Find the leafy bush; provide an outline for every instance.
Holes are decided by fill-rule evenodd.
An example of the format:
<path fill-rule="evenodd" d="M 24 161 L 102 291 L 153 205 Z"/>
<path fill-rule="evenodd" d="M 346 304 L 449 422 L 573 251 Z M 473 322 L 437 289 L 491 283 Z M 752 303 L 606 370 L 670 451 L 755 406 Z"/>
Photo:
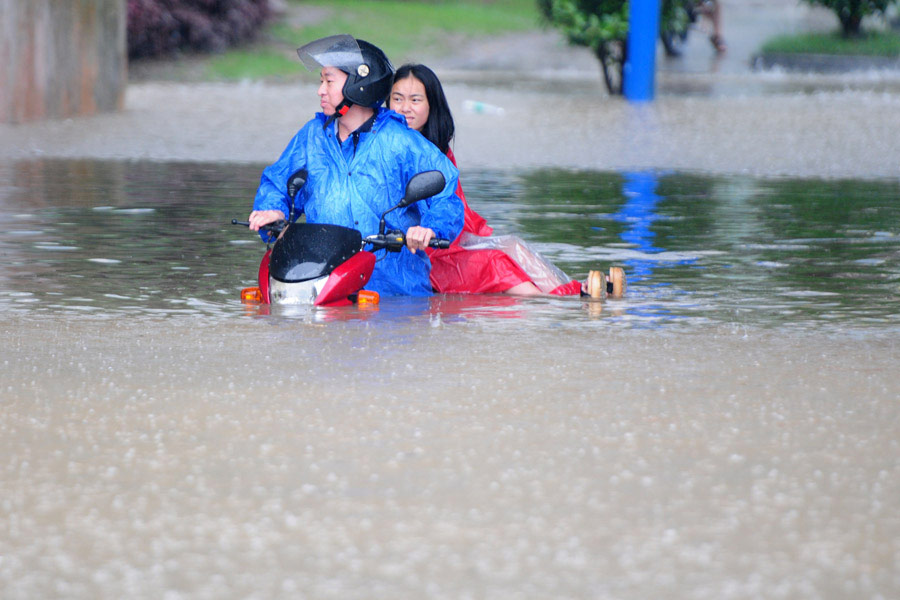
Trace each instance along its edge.
<path fill-rule="evenodd" d="M 843 35 L 850 37 L 859 36 L 861 32 L 861 22 L 864 17 L 874 14 L 883 14 L 887 8 L 893 4 L 897 4 L 897 0 L 805 0 L 810 4 L 823 6 L 832 10 L 838 18 L 841 24 Z"/>
<path fill-rule="evenodd" d="M 129 58 L 161 56 L 183 51 L 220 52 L 231 46 L 251 39 L 269 16 L 268 0 L 128 0 L 127 44 Z"/>
<path fill-rule="evenodd" d="M 629 0 L 537 0 L 538 7 L 545 20 L 564 34 L 570 44 L 584 46 L 591 49 L 601 65 L 605 84 L 610 94 L 621 94 L 623 90 L 625 72 L 624 67 L 628 54 L 627 40 L 629 28 Z M 662 0 L 661 15 L 671 21 L 675 12 L 675 0 Z"/>
<path fill-rule="evenodd" d="M 537 0 L 542 14 L 549 23 L 560 30 L 571 44 L 589 47 L 597 54 L 603 43 L 615 40 L 623 40 L 627 37 L 628 27 L 628 0 Z"/>

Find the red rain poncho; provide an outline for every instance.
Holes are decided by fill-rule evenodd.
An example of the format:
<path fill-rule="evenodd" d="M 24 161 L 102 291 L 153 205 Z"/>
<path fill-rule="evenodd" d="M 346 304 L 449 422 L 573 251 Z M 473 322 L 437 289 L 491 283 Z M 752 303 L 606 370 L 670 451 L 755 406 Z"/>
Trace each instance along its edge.
<path fill-rule="evenodd" d="M 455 193 L 463 202 L 465 220 L 463 230 L 448 249 L 429 249 L 428 254 L 432 264 L 430 279 L 432 286 L 436 292 L 448 294 L 466 294 L 501 293 L 524 282 L 532 282 L 537 285 L 521 266 L 507 253 L 498 249 L 468 249 L 461 245 L 461 238 L 475 236 L 488 237 L 492 235 L 493 231 L 484 218 L 469 207 L 459 182 Z M 568 281 L 548 290 L 548 293 L 559 295 L 580 295 L 581 283 L 576 281 Z M 455 156 L 449 148 L 447 155 L 456 166 Z"/>

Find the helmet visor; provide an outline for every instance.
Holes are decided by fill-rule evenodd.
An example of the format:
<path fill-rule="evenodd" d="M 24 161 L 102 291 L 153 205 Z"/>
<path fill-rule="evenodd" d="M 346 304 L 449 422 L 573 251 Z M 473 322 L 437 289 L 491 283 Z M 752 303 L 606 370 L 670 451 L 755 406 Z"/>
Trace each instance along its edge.
<path fill-rule="evenodd" d="M 358 66 L 363 63 L 363 57 L 356 39 L 346 34 L 340 34 L 319 39 L 309 43 L 297 49 L 298 55 L 306 68 L 314 72 L 325 67 L 334 67 L 350 73 L 355 73 Z"/>

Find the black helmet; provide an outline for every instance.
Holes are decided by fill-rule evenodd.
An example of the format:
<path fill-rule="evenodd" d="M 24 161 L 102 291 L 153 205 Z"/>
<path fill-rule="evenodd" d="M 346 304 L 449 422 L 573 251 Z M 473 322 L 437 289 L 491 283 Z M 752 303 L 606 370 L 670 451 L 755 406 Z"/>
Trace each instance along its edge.
<path fill-rule="evenodd" d="M 392 86 L 393 67 L 383 51 L 369 42 L 358 40 L 347 34 L 340 34 L 315 40 L 297 49 L 297 53 L 305 66 L 313 72 L 325 67 L 336 67 L 349 76 L 342 90 L 346 106 L 353 104 L 367 107 L 376 108 L 384 102 Z"/>

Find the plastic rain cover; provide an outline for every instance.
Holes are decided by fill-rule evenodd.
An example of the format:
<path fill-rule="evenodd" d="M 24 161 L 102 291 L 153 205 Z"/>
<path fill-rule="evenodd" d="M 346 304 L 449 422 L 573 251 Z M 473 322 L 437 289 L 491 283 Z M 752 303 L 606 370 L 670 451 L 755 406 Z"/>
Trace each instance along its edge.
<path fill-rule="evenodd" d="M 544 257 L 526 242 L 517 236 L 507 235 L 484 237 L 463 233 L 459 241 L 460 246 L 468 250 L 490 249 L 502 251 L 512 258 L 526 273 L 535 285 L 544 293 L 549 293 L 556 288 L 572 281 L 570 277 Z"/>

